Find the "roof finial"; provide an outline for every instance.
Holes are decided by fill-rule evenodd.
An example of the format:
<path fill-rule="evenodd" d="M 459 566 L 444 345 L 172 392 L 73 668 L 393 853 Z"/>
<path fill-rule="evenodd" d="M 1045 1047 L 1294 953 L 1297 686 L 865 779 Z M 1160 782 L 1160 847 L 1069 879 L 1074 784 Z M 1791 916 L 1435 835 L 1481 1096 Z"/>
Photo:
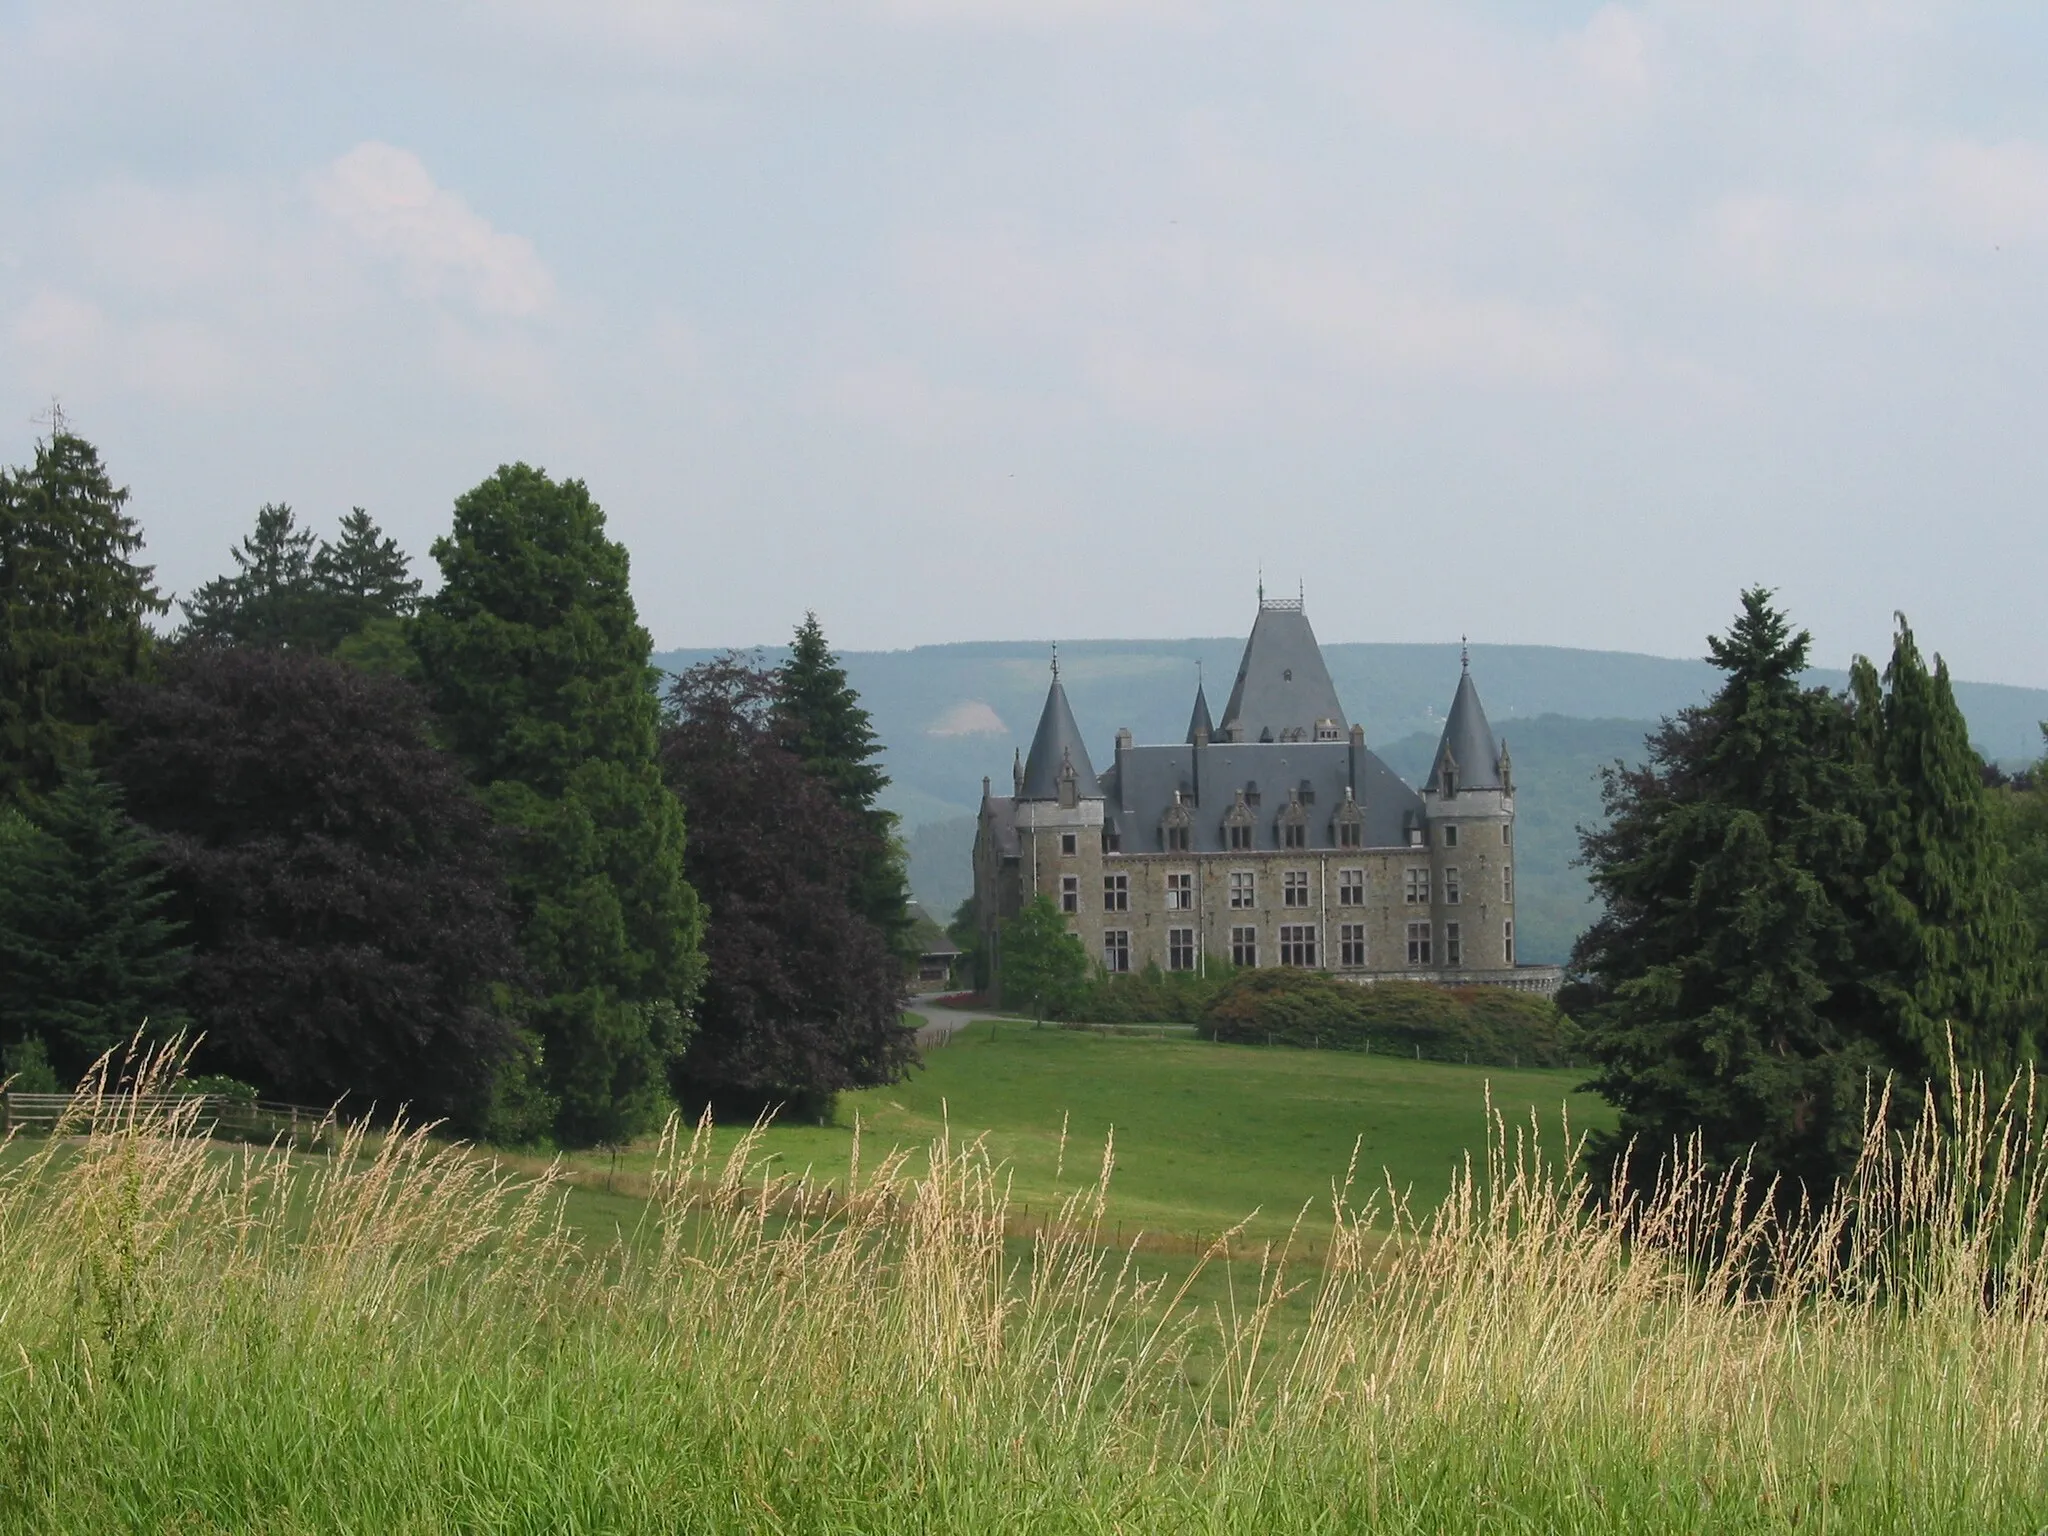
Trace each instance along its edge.
<path fill-rule="evenodd" d="M 1059 679 L 1059 660 L 1057 650 L 1057 642 L 1053 642 L 1051 648 L 1051 673 L 1053 681 L 1057 683 Z"/>
<path fill-rule="evenodd" d="M 1461 672 L 1469 673 L 1469 645 L 1468 636 L 1461 636 Z"/>
<path fill-rule="evenodd" d="M 1263 576 L 1262 562 L 1258 568 L 1258 598 L 1259 602 L 1263 607 L 1264 599 Z"/>
<path fill-rule="evenodd" d="M 1298 576 L 1298 602 L 1302 604 L 1305 609 L 1305 578 Z"/>

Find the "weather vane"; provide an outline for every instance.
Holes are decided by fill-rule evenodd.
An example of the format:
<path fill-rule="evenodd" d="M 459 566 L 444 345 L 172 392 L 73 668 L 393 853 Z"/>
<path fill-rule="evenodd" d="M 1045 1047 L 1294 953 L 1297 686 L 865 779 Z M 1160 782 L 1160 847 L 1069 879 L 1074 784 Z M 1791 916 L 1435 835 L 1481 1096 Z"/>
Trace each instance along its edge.
<path fill-rule="evenodd" d="M 1059 661 L 1057 649 L 1057 642 L 1053 642 L 1051 648 L 1051 672 L 1053 680 L 1057 682 L 1059 678 Z"/>

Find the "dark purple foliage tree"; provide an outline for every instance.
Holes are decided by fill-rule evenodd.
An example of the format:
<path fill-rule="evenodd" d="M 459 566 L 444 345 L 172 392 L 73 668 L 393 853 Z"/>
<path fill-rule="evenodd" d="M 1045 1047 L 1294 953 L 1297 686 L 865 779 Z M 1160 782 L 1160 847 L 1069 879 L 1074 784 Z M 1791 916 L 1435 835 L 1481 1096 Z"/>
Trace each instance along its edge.
<path fill-rule="evenodd" d="M 708 912 L 705 942 L 708 969 L 693 1039 L 676 1076 L 685 1103 L 710 1104 L 725 1114 L 775 1107 L 802 1117 L 825 1118 L 841 1090 L 900 1080 L 915 1059 L 914 1033 L 901 1023 L 902 966 L 883 930 L 858 910 L 874 851 L 874 829 L 779 742 L 777 677 L 729 655 L 683 673 L 670 693 L 671 718 L 663 737 L 663 768 L 692 818 L 684 865 Z"/>
<path fill-rule="evenodd" d="M 429 743 L 427 713 L 411 685 L 310 653 L 191 645 L 166 660 L 159 685 L 130 687 L 115 698 L 116 745 L 111 764 L 135 818 L 159 836 L 165 868 L 194 951 L 185 997 L 204 1038 L 203 1064 L 252 1081 L 272 1095 L 321 1104 L 346 1095 L 351 1106 L 481 1120 L 495 1069 L 513 1042 L 504 1004 L 518 961 L 497 866 L 493 830 L 454 760 Z"/>

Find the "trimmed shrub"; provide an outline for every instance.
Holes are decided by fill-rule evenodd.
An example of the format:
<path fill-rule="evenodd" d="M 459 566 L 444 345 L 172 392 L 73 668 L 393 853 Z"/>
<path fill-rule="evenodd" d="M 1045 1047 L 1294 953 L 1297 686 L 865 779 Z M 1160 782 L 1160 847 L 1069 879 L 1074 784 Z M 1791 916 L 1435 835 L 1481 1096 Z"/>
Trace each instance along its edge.
<path fill-rule="evenodd" d="M 1492 987 L 1445 988 L 1417 982 L 1353 983 L 1315 972 L 1268 968 L 1238 974 L 1219 989 L 1198 1022 L 1204 1036 L 1220 1041 L 1368 1051 L 1492 1065 L 1561 1066 L 1572 1060 L 1575 1035 L 1572 1025 L 1551 1000 L 1533 994 Z"/>

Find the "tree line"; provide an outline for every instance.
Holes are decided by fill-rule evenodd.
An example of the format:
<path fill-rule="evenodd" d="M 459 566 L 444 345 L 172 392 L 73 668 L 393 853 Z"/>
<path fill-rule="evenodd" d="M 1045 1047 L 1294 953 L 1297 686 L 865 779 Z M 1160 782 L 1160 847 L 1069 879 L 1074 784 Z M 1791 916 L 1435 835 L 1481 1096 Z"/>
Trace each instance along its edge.
<path fill-rule="evenodd" d="M 450 530 L 431 546 L 441 584 L 427 596 L 405 553 L 358 507 L 323 540 L 285 504 L 264 505 L 225 573 L 173 607 L 142 560 L 143 532 L 93 446 L 59 420 L 27 466 L 0 470 L 0 1049 L 16 1081 L 54 1087 L 136 1033 L 198 1035 L 200 1066 L 284 1099 L 435 1116 L 496 1141 L 620 1142 L 658 1123 L 673 1105 L 824 1114 L 838 1091 L 900 1079 L 915 1055 L 900 1013 L 909 929 L 907 891 L 871 723 L 812 615 L 778 668 L 732 654 L 662 684 L 628 589 L 629 559 L 583 484 L 511 464 L 456 500 Z"/>

